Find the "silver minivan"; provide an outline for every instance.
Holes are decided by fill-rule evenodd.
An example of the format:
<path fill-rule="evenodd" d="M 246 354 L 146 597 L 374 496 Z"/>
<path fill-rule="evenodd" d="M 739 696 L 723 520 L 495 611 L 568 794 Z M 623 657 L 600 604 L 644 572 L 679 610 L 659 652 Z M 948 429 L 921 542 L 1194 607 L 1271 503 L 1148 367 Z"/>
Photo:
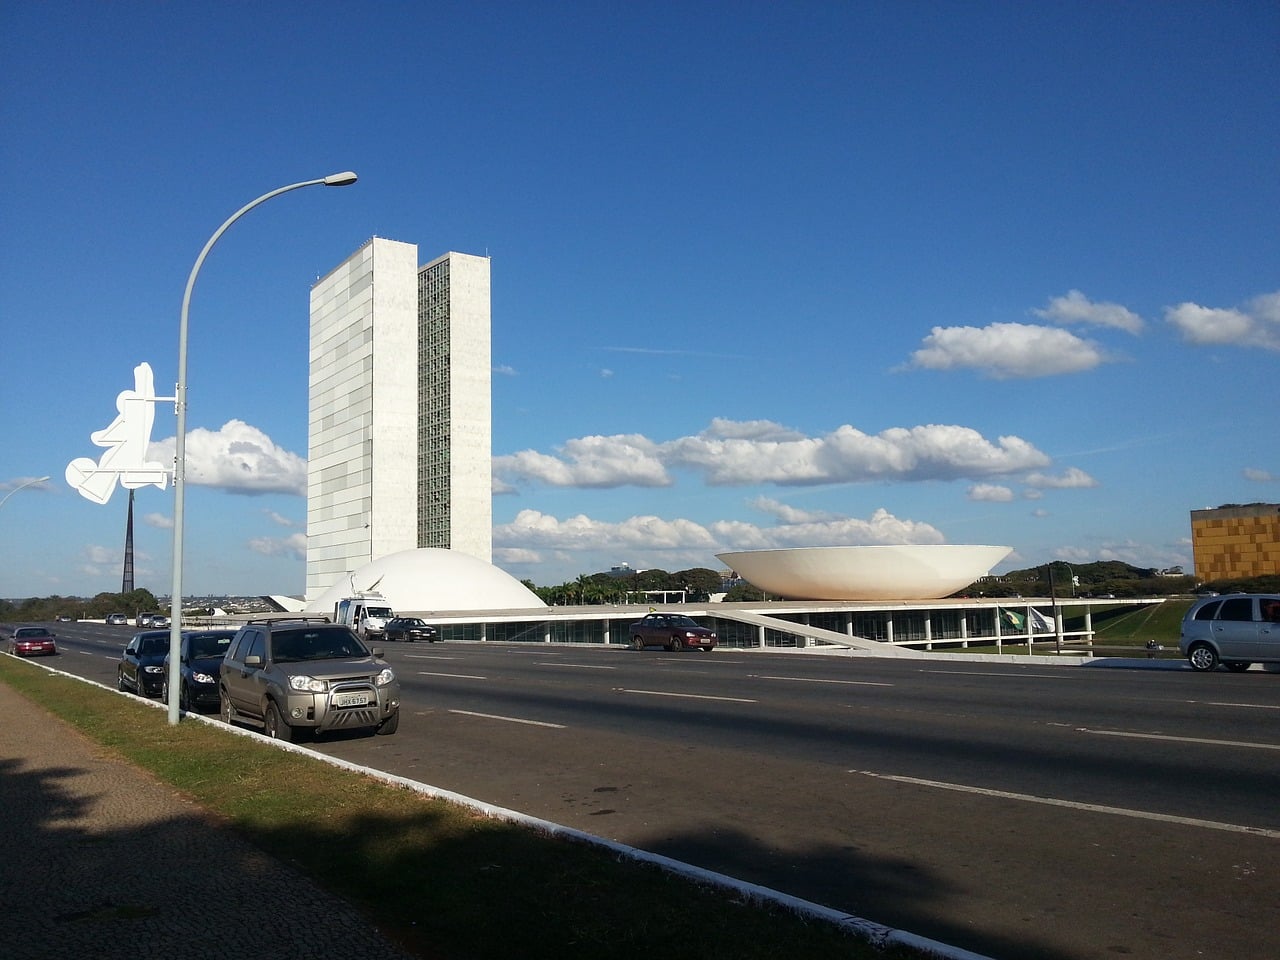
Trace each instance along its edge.
<path fill-rule="evenodd" d="M 1214 670 L 1220 663 L 1233 671 L 1244 671 L 1253 663 L 1280 662 L 1280 594 L 1233 594 L 1206 598 L 1194 603 L 1183 618 L 1179 648 L 1194 669 L 1204 671 Z"/>

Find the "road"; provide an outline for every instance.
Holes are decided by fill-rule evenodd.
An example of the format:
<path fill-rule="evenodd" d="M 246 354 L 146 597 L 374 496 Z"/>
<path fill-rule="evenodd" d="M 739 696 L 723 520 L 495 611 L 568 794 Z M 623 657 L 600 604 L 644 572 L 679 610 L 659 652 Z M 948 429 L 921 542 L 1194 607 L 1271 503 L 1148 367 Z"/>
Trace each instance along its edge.
<path fill-rule="evenodd" d="M 396 736 L 328 739 L 314 745 L 323 752 L 703 866 L 1002 960 L 1088 960 L 1119 957 L 1274 959 L 1280 950 L 1274 917 L 1280 893 L 1280 676 L 1265 672 L 1199 674 L 1186 669 L 1128 669 L 719 651 L 707 655 L 551 645 L 385 644 L 386 657 L 402 679 L 404 716 Z M 132 629 L 59 623 L 60 667 L 114 687 L 115 659 Z"/>

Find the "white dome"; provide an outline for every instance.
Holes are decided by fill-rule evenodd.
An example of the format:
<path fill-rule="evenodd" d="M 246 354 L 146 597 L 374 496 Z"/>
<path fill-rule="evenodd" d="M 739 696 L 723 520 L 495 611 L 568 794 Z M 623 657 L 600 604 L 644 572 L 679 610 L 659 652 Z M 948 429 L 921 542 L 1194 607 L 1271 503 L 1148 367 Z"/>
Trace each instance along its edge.
<path fill-rule="evenodd" d="M 477 611 L 538 608 L 546 606 L 534 593 L 513 577 L 493 565 L 473 556 L 444 548 L 422 548 L 403 551 L 382 557 L 341 578 L 306 608 L 309 613 L 331 615 L 337 601 L 360 591 L 375 591 L 383 596 L 395 612 Z"/>
<path fill-rule="evenodd" d="M 820 600 L 907 600 L 944 598 L 978 580 L 1012 551 L 1007 546 L 919 544 L 816 547 L 746 551 L 716 554 L 719 559 L 760 590 L 789 599 Z"/>

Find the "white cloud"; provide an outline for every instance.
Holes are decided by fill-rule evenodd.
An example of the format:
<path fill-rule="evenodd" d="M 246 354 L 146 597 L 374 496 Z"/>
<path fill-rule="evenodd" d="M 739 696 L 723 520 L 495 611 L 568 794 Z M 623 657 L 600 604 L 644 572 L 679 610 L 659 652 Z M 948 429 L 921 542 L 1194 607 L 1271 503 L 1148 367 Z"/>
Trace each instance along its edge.
<path fill-rule="evenodd" d="M 1188 301 L 1165 309 L 1165 320 L 1177 328 L 1186 342 L 1197 344 L 1216 345 L 1252 346 L 1270 350 L 1280 350 L 1280 291 L 1256 297 L 1241 309 L 1208 308 Z"/>
<path fill-rule="evenodd" d="M 251 539 L 248 543 L 249 549 L 264 556 L 281 556 L 296 560 L 305 560 L 307 540 L 305 533 L 299 532 L 282 539 L 264 537 Z"/>
<path fill-rule="evenodd" d="M 1246 468 L 1242 471 L 1245 479 L 1256 482 L 1270 482 L 1280 480 L 1280 478 L 1266 470 L 1254 468 Z"/>
<path fill-rule="evenodd" d="M 1144 322 L 1140 316 L 1119 304 L 1104 302 L 1091 302 L 1082 292 L 1072 289 L 1065 296 L 1052 298 L 1046 308 L 1033 310 L 1034 314 L 1055 323 L 1064 324 L 1082 324 L 1115 328 L 1135 335 L 1144 328 Z"/>
<path fill-rule="evenodd" d="M 299 522 L 284 516 L 273 510 L 264 510 L 263 513 L 275 524 L 288 528 L 293 528 L 299 526 Z"/>
<path fill-rule="evenodd" d="M 945 542 L 941 533 L 929 524 L 900 519 L 880 508 L 868 519 L 836 517 L 828 520 L 787 523 L 768 528 L 741 521 L 716 521 L 708 526 L 686 519 L 666 519 L 651 515 L 635 516 L 619 522 L 599 521 L 581 514 L 563 519 L 531 509 L 520 511 L 511 523 L 494 526 L 494 541 L 496 549 L 523 551 L 536 556 L 540 550 L 587 552 L 611 556 L 662 555 L 665 559 L 675 555 L 697 565 L 706 565 L 717 552 L 740 549 L 758 549 L 789 546 L 936 543 Z"/>
<path fill-rule="evenodd" d="M 517 371 L 512 366 L 502 364 L 492 366 L 492 371 L 495 373 L 506 376 L 517 376 Z"/>
<path fill-rule="evenodd" d="M 670 486 L 671 480 L 657 455 L 657 446 L 644 436 L 632 435 L 590 436 L 567 441 L 561 449 L 561 456 L 554 456 L 530 450 L 493 458 L 493 471 L 499 476 L 541 482 L 551 486 L 568 487 L 607 488 L 631 484 L 644 487 Z"/>
<path fill-rule="evenodd" d="M 513 547 L 493 549 L 494 563 L 499 565 L 540 564 L 543 560 L 542 554 L 535 550 Z"/>
<path fill-rule="evenodd" d="M 1014 499 L 1013 491 L 1007 486 L 982 483 L 971 486 L 967 493 L 967 498 L 972 501 L 1009 502 Z"/>
<path fill-rule="evenodd" d="M 1092 476 L 1078 468 L 1070 467 L 1061 474 L 1056 476 L 1039 473 L 1032 473 L 1025 478 L 1027 484 L 1035 488 L 1046 489 L 1064 489 L 1097 487 L 1098 483 Z"/>
<path fill-rule="evenodd" d="M 607 368 L 602 368 L 599 372 L 599 376 L 603 379 L 611 379 L 614 375 L 614 370 Z"/>
<path fill-rule="evenodd" d="M 98 545 L 88 545 L 82 549 L 82 556 L 87 563 L 93 565 L 118 564 L 122 562 L 123 556 L 119 549 L 105 547 Z"/>
<path fill-rule="evenodd" d="M 191 484 L 220 488 L 236 494 L 284 493 L 305 496 L 307 467 L 305 459 L 279 447 L 262 431 L 239 420 L 230 420 L 215 432 L 202 427 L 188 432 L 186 444 L 186 481 Z M 172 463 L 176 439 L 171 437 L 150 445 L 149 457 Z"/>
<path fill-rule="evenodd" d="M 1016 323 L 996 323 L 983 328 L 967 327 L 934 327 L 921 348 L 912 354 L 909 367 L 939 370 L 973 368 L 994 379 L 1029 378 L 1083 372 L 1110 360 L 1098 345 L 1061 329 Z"/>
<path fill-rule="evenodd" d="M 770 421 L 739 422 L 718 418 L 701 434 L 658 443 L 639 435 L 595 436 L 567 441 L 556 456 L 530 450 L 494 458 L 495 490 L 509 491 L 513 480 L 527 480 L 562 487 L 669 486 L 672 482 L 667 469 L 682 468 L 701 472 L 705 482 L 716 487 L 768 483 L 787 486 L 888 480 L 913 481 L 1006 475 L 1049 465 L 1050 458 L 1019 437 L 1003 436 L 992 442 L 971 428 L 935 424 L 888 429 L 872 437 L 847 424 L 822 437 L 809 437 Z"/>
<path fill-rule="evenodd" d="M 770 498 L 759 496 L 749 502 L 750 506 L 762 512 L 773 516 L 781 522 L 791 524 L 798 523 L 823 522 L 840 519 L 838 515 L 823 511 L 808 511 L 799 509 Z"/>
<path fill-rule="evenodd" d="M 160 529 L 172 529 L 174 525 L 173 517 L 153 512 L 143 516 L 142 521 L 148 526 Z"/>
<path fill-rule="evenodd" d="M 756 483 L 798 485 L 885 480 L 932 480 L 1007 474 L 1050 463 L 1048 457 L 1018 437 L 1001 437 L 994 444 L 970 428 L 935 424 L 885 430 L 873 437 L 847 424 L 821 437 L 804 437 L 770 423 L 771 433 L 758 421 L 753 424 L 752 438 L 736 438 L 724 428 L 726 421 L 716 421 L 712 429 L 696 437 L 685 437 L 660 446 L 667 465 L 701 469 L 710 485 L 738 485 Z"/>

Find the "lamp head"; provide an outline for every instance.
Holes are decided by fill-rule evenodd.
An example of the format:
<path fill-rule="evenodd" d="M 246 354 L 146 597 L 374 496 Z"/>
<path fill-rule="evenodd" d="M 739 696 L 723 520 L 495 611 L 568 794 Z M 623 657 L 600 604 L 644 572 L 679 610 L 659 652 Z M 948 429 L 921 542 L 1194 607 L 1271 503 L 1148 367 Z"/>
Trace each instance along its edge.
<path fill-rule="evenodd" d="M 329 186 L 343 186 L 352 184 L 357 181 L 357 174 L 351 171 L 346 171 L 326 176 L 323 180 L 324 185 Z"/>

